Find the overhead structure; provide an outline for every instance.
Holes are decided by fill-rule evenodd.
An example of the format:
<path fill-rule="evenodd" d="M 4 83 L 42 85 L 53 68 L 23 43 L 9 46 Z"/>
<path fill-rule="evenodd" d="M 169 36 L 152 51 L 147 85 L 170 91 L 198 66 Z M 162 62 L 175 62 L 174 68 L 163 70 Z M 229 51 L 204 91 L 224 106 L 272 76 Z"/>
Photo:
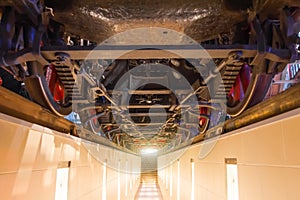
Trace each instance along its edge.
<path fill-rule="evenodd" d="M 59 116 L 65 116 L 73 112 L 80 120 L 80 126 L 93 134 L 106 138 L 119 146 L 130 149 L 154 148 L 159 149 L 189 141 L 196 136 L 205 136 L 207 129 L 222 126 L 226 119 L 237 117 L 249 108 L 264 100 L 275 75 L 282 72 L 288 63 L 297 63 L 299 59 L 300 31 L 300 15 L 299 2 L 295 0 L 278 1 L 272 0 L 237 1 L 233 0 L 187 1 L 153 1 L 149 2 L 131 1 L 84 1 L 74 0 L 70 2 L 52 0 L 38 1 L 5 0 L 0 2 L 1 16 L 0 39 L 0 76 L 3 86 L 39 104 Z M 298 72 L 296 67 L 291 79 L 296 80 Z"/>

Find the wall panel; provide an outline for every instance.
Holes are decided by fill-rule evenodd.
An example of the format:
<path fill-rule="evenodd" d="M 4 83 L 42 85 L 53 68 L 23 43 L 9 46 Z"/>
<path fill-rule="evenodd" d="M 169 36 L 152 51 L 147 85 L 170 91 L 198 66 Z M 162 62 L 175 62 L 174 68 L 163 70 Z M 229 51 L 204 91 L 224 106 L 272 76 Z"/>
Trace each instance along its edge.
<path fill-rule="evenodd" d="M 298 186 L 300 181 L 300 129 L 298 128 L 300 123 L 300 108 L 289 112 L 243 128 L 232 132 L 226 135 L 188 147 L 184 150 L 182 156 L 178 159 L 183 163 L 181 170 L 181 179 L 186 179 L 180 184 L 184 184 L 180 192 L 180 199 L 184 200 L 190 199 L 191 185 L 190 177 L 191 169 L 188 165 L 190 159 L 194 159 L 195 163 L 195 199 L 212 200 L 223 200 L 227 199 L 226 177 L 226 169 L 225 158 L 237 158 L 239 193 L 239 199 L 246 200 L 263 200 L 267 199 L 278 200 L 297 200 L 300 196 L 300 191 Z M 178 152 L 173 152 L 158 158 L 158 165 L 160 169 L 159 184 L 165 199 L 178 199 L 175 194 L 170 198 L 168 190 L 163 183 L 163 175 L 169 168 L 167 161 L 171 162 Z M 216 144 L 204 158 L 199 158 L 199 153 L 205 146 L 208 141 Z M 177 174 L 175 172 L 173 179 L 175 182 Z M 173 169 L 177 167 L 173 162 Z"/>
<path fill-rule="evenodd" d="M 120 170 L 123 170 L 120 174 L 120 199 L 133 198 L 138 188 L 139 184 L 137 178 L 127 179 L 128 190 L 125 198 L 125 174 L 131 177 L 135 176 L 140 170 L 140 157 L 98 144 L 92 143 L 36 125 L 2 114 L 0 114 L 0 187 L 0 198 L 4 200 L 8 199 L 33 200 L 47 199 L 51 200 L 55 199 L 56 181 L 56 169 L 63 163 L 72 162 L 69 169 L 68 192 L 68 200 L 97 199 L 102 199 L 103 189 L 103 168 L 104 162 L 107 162 L 106 197 L 107 200 L 117 200 L 118 194 L 117 188 L 118 182 L 118 173 L 117 163 L 120 162 Z M 127 161 L 127 170 L 124 166 Z"/>

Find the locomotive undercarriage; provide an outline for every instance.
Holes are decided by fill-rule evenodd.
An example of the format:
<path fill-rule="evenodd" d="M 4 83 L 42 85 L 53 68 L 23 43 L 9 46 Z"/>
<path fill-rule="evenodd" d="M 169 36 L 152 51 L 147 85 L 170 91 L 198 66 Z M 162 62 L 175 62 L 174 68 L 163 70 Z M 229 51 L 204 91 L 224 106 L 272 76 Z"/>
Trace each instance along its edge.
<path fill-rule="evenodd" d="M 135 148 L 152 147 L 159 148 L 178 145 L 200 134 L 204 134 L 208 128 L 220 126 L 226 118 L 238 116 L 246 109 L 262 101 L 269 88 L 275 74 L 282 71 L 287 64 L 298 60 L 298 50 L 299 36 L 294 30 L 294 23 L 290 8 L 282 9 L 280 20 L 267 19 L 262 22 L 259 18 L 254 18 L 249 25 L 235 28 L 244 31 L 235 33 L 231 39 L 223 33 L 216 39 L 201 42 L 201 48 L 196 45 L 150 45 L 96 45 L 96 43 L 81 39 L 77 40 L 64 30 L 64 26 L 52 19 L 52 9 L 32 9 L 20 4 L 19 6 L 3 6 L 1 13 L 1 77 L 5 86 L 25 95 L 29 94 L 29 98 L 55 113 L 62 116 L 66 115 L 73 111 L 81 121 L 81 126 L 92 133 L 105 137 L 121 146 L 131 149 Z M 246 38 L 239 37 L 250 32 Z M 178 84 L 187 80 L 186 84 Z M 25 84 L 26 93 L 22 88 Z"/>

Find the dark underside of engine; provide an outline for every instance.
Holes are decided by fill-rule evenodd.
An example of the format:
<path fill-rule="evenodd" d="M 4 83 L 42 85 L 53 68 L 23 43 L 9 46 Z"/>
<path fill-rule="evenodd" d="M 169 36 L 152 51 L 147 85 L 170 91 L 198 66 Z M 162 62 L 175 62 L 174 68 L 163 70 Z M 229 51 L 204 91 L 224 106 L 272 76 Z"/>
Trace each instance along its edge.
<path fill-rule="evenodd" d="M 283 70 L 287 63 L 297 60 L 298 53 L 294 46 L 299 40 L 299 0 L 182 0 L 174 1 L 158 0 L 146 1 L 134 0 L 72 0 L 68 1 L 54 0 L 45 0 L 43 4 L 33 1 L 1 0 L 1 60 L 0 78 L 4 79 L 2 85 L 20 94 L 21 83 L 25 83 L 30 99 L 60 115 L 65 115 L 72 111 L 80 117 L 82 127 L 93 133 L 107 138 L 116 143 L 132 150 L 147 147 L 160 148 L 174 146 L 205 132 L 209 128 L 221 126 L 226 118 L 238 116 L 246 109 L 263 100 L 275 73 Z M 15 76 L 18 82 L 12 81 Z"/>

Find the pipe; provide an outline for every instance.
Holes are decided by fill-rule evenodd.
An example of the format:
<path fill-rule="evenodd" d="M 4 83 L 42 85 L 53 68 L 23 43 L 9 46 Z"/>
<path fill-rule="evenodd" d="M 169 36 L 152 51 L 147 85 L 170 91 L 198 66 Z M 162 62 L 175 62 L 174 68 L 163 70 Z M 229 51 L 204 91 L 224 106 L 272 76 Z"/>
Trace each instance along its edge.
<path fill-rule="evenodd" d="M 222 134 L 241 128 L 246 126 L 275 116 L 289 111 L 300 107 L 300 83 L 293 86 L 287 90 L 274 96 L 273 97 L 262 102 L 246 110 L 240 115 L 236 117 L 230 119 L 226 121 L 223 126 L 223 130 Z M 208 138 L 204 134 L 200 134 L 193 138 L 192 144 L 198 143 Z M 220 135 L 219 131 L 220 127 L 214 127 L 208 130 L 210 132 L 217 132 L 211 135 Z M 184 148 L 182 146 L 178 148 Z"/>
<path fill-rule="evenodd" d="M 112 138 L 110 134 L 116 131 L 119 131 L 121 129 L 119 128 L 115 128 L 117 129 L 113 129 L 105 133 L 108 135 L 110 141 L 112 141 Z"/>
<path fill-rule="evenodd" d="M 93 120 L 93 119 L 101 117 L 107 113 L 108 112 L 101 112 L 101 113 L 94 115 L 87 119 L 84 123 L 85 127 L 87 125 L 89 121 Z"/>
<path fill-rule="evenodd" d="M 243 112 L 242 114 L 235 118 L 230 119 L 226 121 L 224 127 L 224 131 L 227 132 L 246 126 L 263 120 L 283 113 L 300 107 L 300 84 L 298 84 L 293 86 L 287 90 L 283 92 L 252 107 Z"/>

